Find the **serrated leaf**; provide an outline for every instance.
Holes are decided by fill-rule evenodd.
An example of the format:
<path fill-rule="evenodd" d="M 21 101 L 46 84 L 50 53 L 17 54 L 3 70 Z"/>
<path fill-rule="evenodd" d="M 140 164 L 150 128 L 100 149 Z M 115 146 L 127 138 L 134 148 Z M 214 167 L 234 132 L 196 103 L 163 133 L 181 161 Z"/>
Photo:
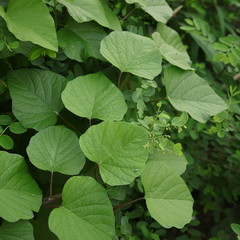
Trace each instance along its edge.
<path fill-rule="evenodd" d="M 185 112 L 183 112 L 179 117 L 175 117 L 170 121 L 173 123 L 170 123 L 174 126 L 179 127 L 183 126 L 187 123 L 188 119 L 188 114 Z"/>
<path fill-rule="evenodd" d="M 107 35 L 103 28 L 96 23 L 93 22 L 80 24 L 72 21 L 66 25 L 66 27 L 59 30 L 58 33 L 59 45 L 63 50 L 66 55 L 70 58 L 80 62 L 84 62 L 87 58 L 92 57 L 102 60 L 104 60 L 99 51 L 100 49 L 100 43 L 103 38 Z"/>
<path fill-rule="evenodd" d="M 163 24 L 159 23 L 157 27 L 157 32 L 153 33 L 152 37 L 155 43 L 159 49 L 161 53 L 168 62 L 185 70 L 191 70 L 191 61 L 189 56 L 186 50 L 178 33 L 172 29 Z"/>
<path fill-rule="evenodd" d="M 20 69 L 22 70 L 11 71 L 8 77 L 8 85 L 13 103 L 12 102 L 13 112 L 15 116 L 25 128 L 33 128 L 39 130 L 55 124 L 57 120 L 57 115 L 64 107 L 61 101 L 61 91 L 65 88 L 66 84 L 66 79 L 60 75 L 54 73 L 46 70 L 28 69 Z"/>
<path fill-rule="evenodd" d="M 188 163 L 184 155 L 182 155 L 180 156 L 175 153 L 173 147 L 174 147 L 174 143 L 172 141 L 168 140 L 167 143 L 164 148 L 166 149 L 164 151 L 160 150 L 150 154 L 149 157 L 148 161 L 155 161 L 162 162 L 170 167 L 174 170 L 180 175 L 184 173 L 186 169 L 186 167 Z"/>
<path fill-rule="evenodd" d="M 156 21 L 164 23 L 166 23 L 172 15 L 173 13 L 172 9 L 169 6 L 165 0 L 126 0 L 126 2 L 130 4 L 134 3 L 138 3 L 139 4 L 141 9 L 146 12 L 153 17 Z"/>
<path fill-rule="evenodd" d="M 97 118 L 103 120 L 122 120 L 123 117 L 127 110 L 127 106 L 125 102 L 124 98 L 121 92 L 103 73 L 99 72 L 100 73 L 91 74 L 79 77 L 68 83 L 66 88 L 62 94 L 62 100 L 66 108 L 75 114 L 81 117 L 85 117 L 89 119 Z"/>
<path fill-rule="evenodd" d="M 91 127 L 80 138 L 80 145 L 82 150 L 88 159 L 98 164 L 101 176 L 104 182 L 105 182 L 112 186 L 117 185 L 125 185 L 130 183 L 143 172 L 148 155 L 147 151 L 143 145 L 146 144 L 148 137 L 147 133 L 144 128 L 124 122 L 113 122 L 107 121 Z"/>
<path fill-rule="evenodd" d="M 108 6 L 105 0 L 70 0 L 72 1 L 66 0 L 59 0 L 57 1 L 67 7 L 69 13 L 73 18 L 76 21 L 80 23 L 85 22 L 87 22 L 93 20 L 105 27 L 115 30 L 121 30 L 121 26 L 119 21 L 117 17 Z"/>
<path fill-rule="evenodd" d="M 15 222 L 21 219 L 31 219 L 33 216 L 32 210 L 33 211 L 37 212 L 42 204 L 42 200 L 41 191 L 36 183 L 32 178 L 27 171 L 27 166 L 22 156 L 15 154 L 11 154 L 6 152 L 0 151 L 0 217 L 1 217 L 10 222 Z"/>
<path fill-rule="evenodd" d="M 40 0 L 23 0 L 19 1 L 13 0 L 9 0 L 8 6 L 6 14 L 1 6 L 0 14 L 5 20 L 7 24 L 9 31 L 13 33 L 19 40 L 24 41 L 30 41 L 43 47 L 56 51 L 58 50 L 58 45 L 56 33 L 53 19 L 49 13 L 47 6 Z M 41 18 L 38 17 L 41 16 Z"/>
<path fill-rule="evenodd" d="M 49 224 L 50 230 L 54 232 L 60 240 L 91 240 L 95 239 L 102 240 L 113 240 L 115 233 L 115 227 L 113 209 L 104 187 L 97 183 L 93 178 L 89 177 L 77 176 L 79 177 L 73 177 L 65 184 L 62 195 L 63 202 L 61 207 L 53 210 L 50 215 L 49 220 Z"/>
<path fill-rule="evenodd" d="M 142 183 L 144 187 L 145 191 L 145 196 L 147 207 L 151 216 L 161 225 L 166 228 L 176 227 L 177 228 L 183 228 L 183 226 L 191 221 L 192 216 L 192 212 L 193 200 L 191 195 L 185 183 L 175 170 L 161 161 L 149 161 L 146 165 L 145 171 L 142 175 Z"/>
<path fill-rule="evenodd" d="M 0 115 L 0 125 L 8 125 L 12 122 L 12 118 L 8 115 Z"/>
<path fill-rule="evenodd" d="M 171 103 L 177 110 L 182 111 L 189 113 L 192 118 L 200 122 L 204 123 L 208 120 L 210 116 L 213 116 L 227 109 L 227 105 L 225 103 L 222 98 L 219 97 L 207 83 L 207 82 L 191 71 L 184 71 L 178 68 L 174 67 L 170 67 L 165 70 L 164 77 L 164 82 L 166 89 L 168 98 Z"/>
<path fill-rule="evenodd" d="M 121 72 L 128 72 L 141 77 L 148 79 L 152 79 L 161 73 L 161 55 L 157 47 L 152 40 L 146 37 L 142 36 L 129 32 L 120 32 L 116 31 L 111 33 L 101 41 L 100 53 L 111 63 L 115 66 L 120 69 Z"/>
<path fill-rule="evenodd" d="M 0 146 L 5 149 L 9 150 L 13 148 L 14 144 L 13 140 L 12 139 L 12 138 L 7 135 L 0 135 Z"/>
<path fill-rule="evenodd" d="M 3 223 L 0 228 L 0 239 L 3 240 L 12 240 L 16 239 L 21 240 L 34 240 L 33 232 L 33 228 L 31 224 L 27 221 L 19 221 L 15 223 L 13 223 L 3 222 Z"/>
<path fill-rule="evenodd" d="M 9 125 L 9 129 L 12 133 L 17 134 L 22 134 L 26 132 L 28 130 L 22 126 L 21 123 L 17 122 L 14 122 Z"/>
<path fill-rule="evenodd" d="M 40 169 L 45 170 L 52 172 L 59 172 L 63 174 L 72 175 L 78 174 L 83 167 L 85 163 L 85 159 L 83 154 L 79 146 L 78 139 L 75 133 L 63 126 L 51 126 L 39 132 L 31 138 L 29 145 L 27 148 L 27 153 L 32 164 L 36 167 Z"/>

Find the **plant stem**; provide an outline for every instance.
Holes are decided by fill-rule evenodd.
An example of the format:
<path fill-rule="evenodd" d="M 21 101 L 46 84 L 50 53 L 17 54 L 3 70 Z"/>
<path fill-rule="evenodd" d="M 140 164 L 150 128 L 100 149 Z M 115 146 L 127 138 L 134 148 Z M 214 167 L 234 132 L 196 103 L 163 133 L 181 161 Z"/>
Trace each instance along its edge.
<path fill-rule="evenodd" d="M 81 132 L 76 128 L 68 121 L 61 115 L 57 112 L 55 110 L 55 112 L 57 115 L 58 116 L 71 128 L 80 135 L 81 135 Z"/>
<path fill-rule="evenodd" d="M 144 197 L 139 197 L 141 198 L 136 199 L 121 205 L 118 205 L 114 207 L 114 211 L 115 211 L 120 208 L 124 207 L 131 204 L 145 199 Z"/>
<path fill-rule="evenodd" d="M 120 88 L 121 91 L 122 89 L 128 80 L 130 76 L 130 74 L 128 72 L 124 79 L 121 87 Z"/>
<path fill-rule="evenodd" d="M 44 206 L 45 208 L 49 207 L 49 208 L 53 207 L 52 208 L 56 207 L 60 207 L 60 205 L 48 205 Z"/>
<path fill-rule="evenodd" d="M 57 30 L 57 12 L 56 7 L 58 4 L 59 3 L 55 0 L 54 1 L 54 5 L 53 9 L 54 17 L 55 27 Z"/>
<path fill-rule="evenodd" d="M 53 172 L 51 172 L 50 183 L 50 190 L 49 199 L 53 198 L 52 197 L 53 183 Z"/>
<path fill-rule="evenodd" d="M 125 19 L 129 17 L 127 16 L 129 16 L 138 8 L 135 8 L 131 10 L 126 16 L 121 19 L 121 22 L 124 22 Z"/>
<path fill-rule="evenodd" d="M 145 103 L 149 103 L 163 100 L 168 100 L 168 98 L 166 97 L 162 98 L 155 99 L 147 102 Z"/>
<path fill-rule="evenodd" d="M 0 134 L 1 137 L 10 126 L 12 123 L 16 121 L 16 119 L 15 119 L 13 120 L 12 121 L 9 125 L 6 125 L 8 126 L 4 128 Z"/>
<path fill-rule="evenodd" d="M 91 119 L 89 119 L 89 127 L 91 127 Z"/>
<path fill-rule="evenodd" d="M 55 195 L 51 195 L 53 196 L 50 198 L 49 197 L 45 198 L 42 199 L 42 204 L 43 206 L 56 201 L 60 199 L 61 199 L 62 195 L 63 194 L 59 194 Z"/>
<path fill-rule="evenodd" d="M 228 66 L 230 64 L 226 64 L 216 77 L 216 79 L 219 79 L 224 72 Z"/>
<path fill-rule="evenodd" d="M 118 79 L 118 88 L 120 89 L 121 82 L 122 72 L 120 72 Z"/>

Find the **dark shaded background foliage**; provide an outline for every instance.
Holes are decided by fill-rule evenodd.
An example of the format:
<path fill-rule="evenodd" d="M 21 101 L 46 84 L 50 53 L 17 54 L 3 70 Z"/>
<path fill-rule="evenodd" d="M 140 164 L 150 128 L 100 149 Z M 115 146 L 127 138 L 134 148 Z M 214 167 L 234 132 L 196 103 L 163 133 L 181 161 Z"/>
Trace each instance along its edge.
<path fill-rule="evenodd" d="M 118 234 L 124 239 L 134 239 L 199 240 L 217 240 L 236 239 L 235 235 L 229 227 L 232 222 L 240 223 L 240 206 L 239 202 L 240 190 L 240 114 L 239 95 L 229 97 L 230 86 L 234 87 L 239 85 L 240 78 L 234 81 L 233 77 L 240 72 L 240 65 L 234 66 L 220 62 L 213 62 L 211 55 L 207 49 L 212 48 L 212 43 L 217 42 L 219 38 L 231 34 L 240 36 L 240 2 L 235 0 L 228 0 L 224 1 L 196 0 L 177 1 L 169 0 L 169 4 L 175 11 L 175 16 L 170 20 L 168 25 L 179 32 L 193 62 L 197 73 L 210 83 L 216 91 L 225 93 L 224 99 L 232 99 L 228 114 L 211 119 L 207 124 L 202 124 L 190 119 L 187 124 L 187 128 L 179 132 L 175 129 L 169 132 L 173 141 L 181 142 L 189 163 L 187 170 L 184 174 L 184 178 L 191 191 L 195 201 L 194 210 L 194 220 L 181 230 L 173 229 L 167 230 L 160 227 L 145 211 L 144 201 L 140 201 L 134 204 L 116 210 L 116 216 L 118 227 Z M 67 58 L 60 52 L 54 60 L 45 55 L 30 62 L 24 55 L 18 54 L 0 59 L 1 68 L 0 74 L 5 77 L 8 69 L 17 69 L 25 67 L 32 68 L 37 67 L 50 69 L 55 72 L 71 78 L 102 69 L 106 63 L 92 59 L 87 60 L 87 64 L 81 64 Z M 148 36 L 155 30 L 156 23 L 150 16 L 139 9 L 134 9 L 134 5 L 127 4 L 123 1 L 108 1 L 117 15 L 124 20 L 124 28 L 140 34 Z M 109 194 L 113 202 L 127 202 L 139 197 L 142 190 L 141 182 L 137 180 L 134 184 L 116 189 L 109 189 Z M 26 157 L 25 150 L 34 131 L 29 129 L 26 133 L 19 135 L 8 133 L 13 139 L 15 144 L 11 152 L 17 152 Z M 62 114 L 79 132 L 84 132 L 88 125 L 87 121 L 81 118 L 81 125 L 78 118 L 65 109 Z M 0 114 L 11 114 L 11 101 L 8 92 L 2 87 L 0 102 Z M 209 28 L 208 32 L 203 33 L 202 29 L 194 31 L 187 29 L 188 23 L 185 19 L 201 19 Z M 32 172 L 42 189 L 48 189 L 48 173 L 32 168 Z M 68 177 L 56 173 L 55 179 L 54 192 L 59 193 Z M 67 19 L 65 9 L 62 14 L 58 13 L 57 18 L 58 28 L 66 23 Z M 95 170 L 89 162 L 83 170 L 88 174 Z M 118 78 L 114 74 L 106 69 L 105 74 L 113 80 Z M 49 209 L 45 209 L 38 215 L 39 219 L 49 214 Z M 168 104 L 164 105 L 168 112 L 176 113 Z M 40 232 L 46 225 L 43 220 L 42 225 L 36 228 Z M 46 233 L 45 239 L 55 239 L 52 235 Z M 61 118 L 59 123 L 66 124 Z M 149 106 L 149 114 L 151 114 L 151 106 Z M 205 40 L 200 38 L 205 34 Z M 36 240 L 39 235 L 36 231 Z M 156 111 L 152 107 L 152 112 Z M 209 35 L 212 41 L 209 41 Z"/>

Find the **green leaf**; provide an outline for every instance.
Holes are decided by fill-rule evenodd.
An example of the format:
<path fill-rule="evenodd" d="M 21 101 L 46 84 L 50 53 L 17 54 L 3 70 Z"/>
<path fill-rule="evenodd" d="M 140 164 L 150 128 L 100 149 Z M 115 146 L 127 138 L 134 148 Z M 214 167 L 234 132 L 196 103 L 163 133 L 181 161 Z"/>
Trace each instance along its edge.
<path fill-rule="evenodd" d="M 164 23 L 166 23 L 172 15 L 173 13 L 172 9 L 169 6 L 165 0 L 126 0 L 126 2 L 130 4 L 134 3 L 138 3 L 139 4 L 141 9 L 146 12 L 153 17 L 156 21 Z"/>
<path fill-rule="evenodd" d="M 144 187 L 145 191 L 145 196 L 147 207 L 151 216 L 161 225 L 166 228 L 176 227 L 177 228 L 183 228 L 183 226 L 191 221 L 192 216 L 192 212 L 193 200 L 191 195 L 185 183 L 175 170 L 171 167 L 161 161 L 149 161 L 146 165 L 145 171 L 142 175 L 142 183 Z"/>
<path fill-rule="evenodd" d="M 0 14 L 5 20 L 7 24 L 9 31 L 13 33 L 19 40 L 24 41 L 30 41 L 43 47 L 56 51 L 58 50 L 58 45 L 54 22 L 45 4 L 40 0 L 23 0 L 19 1 L 13 0 L 9 0 L 8 7 L 6 13 L 4 11 L 2 7 L 1 8 Z"/>
<path fill-rule="evenodd" d="M 39 132 L 31 138 L 29 145 L 27 148 L 27 153 L 32 164 L 40 169 L 45 170 L 52 172 L 59 172 L 64 174 L 73 175 L 78 174 L 83 167 L 85 163 L 85 159 L 83 154 L 79 146 L 78 139 L 75 133 L 63 126 L 51 126 Z"/>
<path fill-rule="evenodd" d="M 240 57 L 239 56 L 237 57 L 231 52 L 229 52 L 228 55 L 229 61 L 232 66 L 237 66 L 237 65 L 240 61 Z"/>
<path fill-rule="evenodd" d="M 161 73 L 161 55 L 157 47 L 152 40 L 146 37 L 142 36 L 129 32 L 112 32 L 106 37 L 102 40 L 101 45 L 100 51 L 103 56 L 111 63 L 118 68 L 119 68 L 121 72 L 128 72 L 141 77 L 148 79 L 152 79 Z"/>
<path fill-rule="evenodd" d="M 69 13 L 73 18 L 76 21 L 80 23 L 85 22 L 87 22 L 93 20 L 105 27 L 115 30 L 121 30 L 120 22 L 119 21 L 112 11 L 108 6 L 105 0 L 90 0 L 92 1 L 86 0 L 58 0 L 58 2 L 63 4 L 63 5 L 67 7 Z"/>
<path fill-rule="evenodd" d="M 8 115 L 0 115 L 0 125 L 8 125 L 12 122 L 12 118 Z"/>
<path fill-rule="evenodd" d="M 20 69 L 22 70 L 11 71 L 8 77 L 8 84 L 10 92 L 11 97 L 13 102 L 13 112 L 15 116 L 21 123 L 24 127 L 29 128 L 33 128 L 39 130 L 55 124 L 57 120 L 57 115 L 64 107 L 61 101 L 61 92 L 65 87 L 66 83 L 66 79 L 59 75 L 52 72 L 46 70 L 28 69 Z"/>
<path fill-rule="evenodd" d="M 174 117 L 172 120 L 172 125 L 178 127 L 184 126 L 187 122 L 188 120 L 188 114 L 185 112 L 184 112 L 178 117 Z"/>
<path fill-rule="evenodd" d="M 144 128 L 124 122 L 111 122 L 107 121 L 91 127 L 80 138 L 80 145 L 82 150 L 88 159 L 98 164 L 101 176 L 104 182 L 112 186 L 115 185 L 125 185 L 130 183 L 143 172 L 148 155 L 147 151 L 144 147 L 147 141 L 148 137 L 147 133 Z"/>
<path fill-rule="evenodd" d="M 216 42 L 216 43 L 213 44 L 213 48 L 217 50 L 225 52 L 229 50 L 229 47 L 224 44 Z"/>
<path fill-rule="evenodd" d="M 100 53 L 100 43 L 103 38 L 107 35 L 101 26 L 93 22 L 80 24 L 73 21 L 71 21 L 66 27 L 59 30 L 58 33 L 59 45 L 63 50 L 66 55 L 70 58 L 80 62 L 84 62 L 87 58 L 92 57 L 102 60 L 104 60 Z"/>
<path fill-rule="evenodd" d="M 27 221 L 17 221 L 19 222 L 13 223 L 3 222 L 3 223 L 0 228 L 0 239 L 3 240 L 16 240 L 14 239 L 21 240 L 34 240 L 33 232 L 33 228 L 31 224 Z"/>
<path fill-rule="evenodd" d="M 191 61 L 184 45 L 183 44 L 181 39 L 178 33 L 172 29 L 163 24 L 159 23 L 157 27 L 157 32 L 153 33 L 152 37 L 155 43 L 159 49 L 161 53 L 168 62 L 185 70 L 191 70 Z"/>
<path fill-rule="evenodd" d="M 172 141 L 168 140 L 166 145 L 165 146 L 165 150 L 160 150 L 156 152 L 150 154 L 149 157 L 148 161 L 155 161 L 162 162 L 172 168 L 176 173 L 180 175 L 184 173 L 186 169 L 186 166 L 188 163 L 184 155 L 183 154 L 180 156 L 175 153 L 173 147 L 174 149 L 174 144 Z"/>
<path fill-rule="evenodd" d="M 68 83 L 66 88 L 62 94 L 62 100 L 66 108 L 75 114 L 81 117 L 85 117 L 89 119 L 97 118 L 103 120 L 122 120 L 123 117 L 127 110 L 127 106 L 125 102 L 124 98 L 121 92 L 103 73 L 99 72 L 100 73 L 91 74 L 79 77 Z"/>
<path fill-rule="evenodd" d="M 168 98 L 171 103 L 177 110 L 182 111 L 189 113 L 192 118 L 200 122 L 204 123 L 208 120 L 210 116 L 213 116 L 227 109 L 227 105 L 225 103 L 222 98 L 219 97 L 207 83 L 207 82 L 191 71 L 184 71 L 178 68 L 174 67 L 170 67 L 165 70 L 164 77 L 164 82 L 166 89 Z"/>
<path fill-rule="evenodd" d="M 12 133 L 17 134 L 22 134 L 26 132 L 28 130 L 22 126 L 21 123 L 17 122 L 14 122 L 9 125 L 9 129 Z"/>
<path fill-rule="evenodd" d="M 15 222 L 21 219 L 30 219 L 34 216 L 32 212 L 33 211 L 37 212 L 42 204 L 42 199 L 41 192 L 38 186 L 29 174 L 27 168 L 27 166 L 22 156 L 15 154 L 11 154 L 6 152 L 0 151 L 0 217 L 1 217 L 10 222 Z"/>
<path fill-rule="evenodd" d="M 73 177 L 65 184 L 62 195 L 63 202 L 61 207 L 53 210 L 50 215 L 49 220 L 49 224 L 50 230 L 54 232 L 60 240 L 91 240 L 95 239 L 102 240 L 113 240 L 115 233 L 115 222 L 113 213 L 113 209 L 104 187 L 97 183 L 93 178 L 89 177 L 77 176 L 78 177 Z"/>
<path fill-rule="evenodd" d="M 0 135 L 0 146 L 4 148 L 5 149 L 9 150 L 13 148 L 14 144 L 13 140 L 7 135 Z"/>
<path fill-rule="evenodd" d="M 232 230 L 238 235 L 240 235 L 240 225 L 238 224 L 232 223 L 231 226 Z"/>

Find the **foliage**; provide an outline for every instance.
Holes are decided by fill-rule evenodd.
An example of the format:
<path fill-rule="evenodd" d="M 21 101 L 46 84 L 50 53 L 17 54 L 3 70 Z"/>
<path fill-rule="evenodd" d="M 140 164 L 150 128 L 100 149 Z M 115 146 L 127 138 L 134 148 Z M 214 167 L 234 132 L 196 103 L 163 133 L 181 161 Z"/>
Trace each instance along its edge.
<path fill-rule="evenodd" d="M 0 204 L 0 239 L 47 239 L 160 240 L 198 240 L 202 239 L 213 240 L 234 239 L 239 233 L 239 217 L 237 213 L 240 194 L 239 178 L 240 166 L 240 90 L 237 83 L 240 78 L 240 37 L 238 11 L 232 12 L 240 7 L 235 1 L 198 1 L 112 0 L 43 0 L 26 1 L 5 0 L 0 2 Z"/>

